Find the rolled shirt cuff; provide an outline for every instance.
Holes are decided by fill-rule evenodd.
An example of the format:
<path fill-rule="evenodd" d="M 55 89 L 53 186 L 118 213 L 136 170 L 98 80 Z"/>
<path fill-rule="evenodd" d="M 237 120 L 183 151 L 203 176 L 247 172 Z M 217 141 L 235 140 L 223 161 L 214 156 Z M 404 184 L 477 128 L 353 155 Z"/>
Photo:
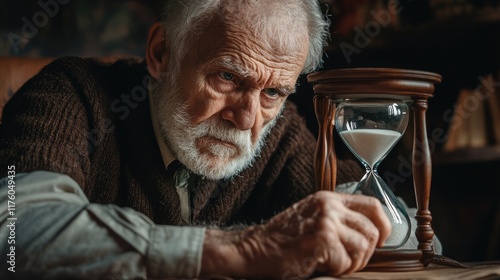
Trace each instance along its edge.
<path fill-rule="evenodd" d="M 169 277 L 198 278 L 201 270 L 201 263 L 205 233 L 206 229 L 199 227 L 179 227 L 160 225 L 156 225 L 151 228 L 150 233 L 150 242 L 148 250 L 148 277 L 155 279 Z"/>

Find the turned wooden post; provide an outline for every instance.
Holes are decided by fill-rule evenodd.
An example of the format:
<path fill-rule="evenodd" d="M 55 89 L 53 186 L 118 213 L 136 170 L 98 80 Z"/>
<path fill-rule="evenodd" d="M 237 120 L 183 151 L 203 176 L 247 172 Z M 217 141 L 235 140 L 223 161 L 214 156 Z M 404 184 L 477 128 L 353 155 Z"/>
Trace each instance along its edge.
<path fill-rule="evenodd" d="M 335 106 L 331 100 L 326 96 L 314 96 L 314 105 L 316 116 L 318 121 L 319 129 L 314 161 L 315 179 L 316 186 L 318 190 L 329 190 L 334 191 L 336 182 L 336 172 L 337 168 L 335 150 L 333 140 L 333 135 Z"/>
<path fill-rule="evenodd" d="M 431 157 L 426 129 L 426 111 L 428 107 L 427 99 L 423 98 L 415 98 L 412 108 L 414 112 L 414 135 L 412 161 L 413 173 L 413 179 L 416 199 L 417 209 L 416 217 L 417 223 L 416 236 L 419 242 L 418 249 L 422 250 L 425 259 L 433 256 L 434 252 L 432 245 L 432 241 L 434 234 L 431 224 L 432 217 L 429 209 L 429 205 L 431 185 L 431 174 L 432 170 Z"/>

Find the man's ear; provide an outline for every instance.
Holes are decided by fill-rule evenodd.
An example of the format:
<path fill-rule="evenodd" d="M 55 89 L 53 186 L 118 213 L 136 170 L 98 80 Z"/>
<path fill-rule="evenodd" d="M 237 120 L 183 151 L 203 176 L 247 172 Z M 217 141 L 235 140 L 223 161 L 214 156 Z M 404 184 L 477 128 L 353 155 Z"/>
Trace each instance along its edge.
<path fill-rule="evenodd" d="M 164 28 L 160 22 L 156 22 L 149 30 L 146 52 L 146 61 L 149 73 L 154 79 L 159 79 L 161 72 L 166 72 L 170 57 L 170 45 L 168 41 L 165 36 Z"/>

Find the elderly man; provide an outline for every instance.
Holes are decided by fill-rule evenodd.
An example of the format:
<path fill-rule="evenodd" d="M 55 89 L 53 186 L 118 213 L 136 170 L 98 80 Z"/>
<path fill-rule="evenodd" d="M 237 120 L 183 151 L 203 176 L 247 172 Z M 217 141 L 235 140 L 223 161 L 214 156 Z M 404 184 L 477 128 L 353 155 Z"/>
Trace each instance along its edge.
<path fill-rule="evenodd" d="M 50 64 L 20 89 L 5 107 L 0 133 L 0 202 L 1 237 L 14 233 L 14 243 L 0 242 L 1 254 L 8 259 L 2 263 L 2 275 L 22 277 L 79 279 L 186 278 L 225 276 L 239 278 L 273 278 L 306 277 L 316 272 L 335 275 L 357 271 L 366 265 L 376 246 L 382 246 L 392 228 L 378 201 L 367 197 L 315 191 L 312 166 L 315 141 L 292 104 L 285 102 L 288 95 L 294 93 L 299 74 L 311 72 L 319 66 L 328 25 L 315 0 L 179 0 L 167 1 L 164 20 L 150 29 L 145 62 L 128 59 L 106 64 L 96 59 L 62 58 Z M 355 163 L 340 161 L 339 184 L 359 179 L 360 171 Z"/>

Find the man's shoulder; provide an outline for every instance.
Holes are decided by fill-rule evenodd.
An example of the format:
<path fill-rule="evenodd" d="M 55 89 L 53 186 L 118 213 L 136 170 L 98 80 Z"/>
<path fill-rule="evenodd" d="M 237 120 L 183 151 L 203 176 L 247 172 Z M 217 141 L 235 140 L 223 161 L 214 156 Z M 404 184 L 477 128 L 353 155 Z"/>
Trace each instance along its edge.
<path fill-rule="evenodd" d="M 32 80 L 32 84 L 28 84 L 28 87 L 62 89 L 51 92 L 64 92 L 67 94 L 73 92 L 85 95 L 88 95 L 113 98 L 112 95 L 124 91 L 130 91 L 131 85 L 142 84 L 147 72 L 146 65 L 143 58 L 129 56 L 117 57 L 81 57 L 68 56 L 58 58 L 43 68 Z M 109 93 L 103 95 L 103 92 Z"/>
<path fill-rule="evenodd" d="M 124 55 L 126 56 L 87 56 L 89 57 L 81 56 L 65 56 L 59 57 L 55 59 L 49 64 L 62 65 L 67 65 L 65 64 L 74 65 L 79 65 L 77 64 L 86 65 L 100 65 L 104 66 L 119 65 L 124 65 L 122 66 L 128 65 L 133 66 L 141 63 L 145 59 L 135 56 L 130 56 Z"/>
<path fill-rule="evenodd" d="M 102 111 L 102 108 L 110 108 L 111 101 L 118 100 L 121 93 L 130 92 L 132 88 L 138 84 L 142 85 L 146 71 L 145 65 L 140 58 L 132 57 L 115 57 L 111 58 L 91 57 L 59 57 L 47 65 L 36 75 L 27 81 L 10 100 L 5 107 L 9 112 L 9 107 L 16 108 L 13 112 L 26 107 L 39 108 L 41 112 L 45 112 L 47 108 L 55 104 L 63 104 L 77 108 L 88 113 L 97 112 L 108 112 L 108 109 Z"/>
<path fill-rule="evenodd" d="M 284 106 L 285 106 L 283 110 L 282 117 L 289 116 L 296 117 L 294 116 L 299 116 L 298 113 L 297 105 L 295 105 L 295 103 L 290 101 L 286 101 Z"/>
<path fill-rule="evenodd" d="M 278 118 L 275 125 L 271 130 L 266 140 L 267 148 L 271 151 L 277 152 L 279 150 L 283 150 L 287 151 L 286 154 L 292 154 L 298 151 L 296 149 L 309 149 L 309 147 L 315 147 L 315 138 L 307 126 L 304 117 L 299 112 L 298 108 L 294 103 L 287 101 L 282 113 Z"/>
<path fill-rule="evenodd" d="M 300 114 L 297 105 L 293 102 L 287 101 L 284 108 L 282 114 L 277 118 L 279 118 L 276 124 L 277 127 L 281 129 L 286 133 L 286 132 L 294 134 L 300 134 L 296 136 L 307 135 L 308 138 L 313 136 L 311 132 L 307 126 L 306 121 L 304 116 Z"/>
<path fill-rule="evenodd" d="M 94 73 L 102 69 L 110 70 L 111 67 L 115 72 L 120 70 L 125 71 L 130 71 L 139 68 L 144 64 L 145 68 L 144 60 L 141 58 L 133 56 L 121 56 L 99 57 L 87 57 L 67 56 L 57 58 L 47 65 L 42 71 L 59 72 L 67 73 L 83 72 L 87 71 Z"/>

